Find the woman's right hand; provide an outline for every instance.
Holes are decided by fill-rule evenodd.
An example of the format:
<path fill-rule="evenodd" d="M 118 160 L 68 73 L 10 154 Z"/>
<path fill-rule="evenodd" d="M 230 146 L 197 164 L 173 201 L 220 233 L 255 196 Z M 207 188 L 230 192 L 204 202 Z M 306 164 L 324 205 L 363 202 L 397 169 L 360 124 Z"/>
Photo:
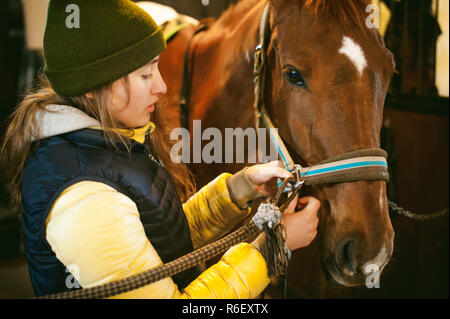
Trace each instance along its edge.
<path fill-rule="evenodd" d="M 286 244 L 291 251 L 310 245 L 310 244 L 317 235 L 317 228 L 319 220 L 317 214 L 321 204 L 319 200 L 311 196 L 300 198 L 300 204 L 305 207 L 296 213 L 295 210 L 297 204 L 298 194 L 287 207 L 282 215 L 281 222 L 284 226 L 286 231 Z"/>

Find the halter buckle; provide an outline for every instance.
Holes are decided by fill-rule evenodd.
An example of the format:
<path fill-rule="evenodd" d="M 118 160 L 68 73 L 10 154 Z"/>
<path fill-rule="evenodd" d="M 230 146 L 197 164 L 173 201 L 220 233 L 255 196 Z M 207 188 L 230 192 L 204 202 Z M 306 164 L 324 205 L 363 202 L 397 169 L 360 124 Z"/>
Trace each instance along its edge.
<path fill-rule="evenodd" d="M 296 189 L 301 189 L 305 181 L 306 180 L 301 180 L 301 176 L 300 172 L 302 168 L 302 166 L 298 164 L 294 164 L 294 168 L 291 172 L 294 176 L 296 180 L 294 181 L 296 182 L 288 182 L 284 190 L 283 189 L 283 193 L 290 192 Z M 281 179 L 278 179 L 277 185 L 280 187 L 282 183 Z"/>

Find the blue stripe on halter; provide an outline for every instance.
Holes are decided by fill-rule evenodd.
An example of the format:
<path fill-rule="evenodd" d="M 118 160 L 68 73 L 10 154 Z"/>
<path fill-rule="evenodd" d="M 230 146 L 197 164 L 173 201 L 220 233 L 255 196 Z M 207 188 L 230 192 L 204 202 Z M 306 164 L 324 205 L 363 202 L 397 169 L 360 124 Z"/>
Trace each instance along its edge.
<path fill-rule="evenodd" d="M 276 147 L 279 155 L 280 155 L 283 162 L 283 166 L 289 171 L 293 171 L 289 168 L 290 160 L 286 158 L 285 154 L 281 148 L 278 140 L 274 135 L 271 129 L 271 127 L 268 123 L 266 118 L 264 112 L 259 113 L 261 114 L 265 124 L 266 128 L 268 129 L 269 135 L 272 141 Z"/>
<path fill-rule="evenodd" d="M 290 171 L 289 167 L 288 166 L 288 162 L 285 157 L 284 154 L 279 147 L 277 143 L 278 154 L 279 153 L 283 161 L 284 168 L 285 166 L 287 170 Z"/>
<path fill-rule="evenodd" d="M 331 172 L 348 169 L 353 168 L 363 167 L 370 166 L 382 166 L 387 167 L 387 163 L 384 161 L 365 161 L 361 162 L 353 163 L 338 165 L 326 168 L 318 169 L 302 172 L 301 172 L 300 176 L 309 176 L 321 174 Z"/>

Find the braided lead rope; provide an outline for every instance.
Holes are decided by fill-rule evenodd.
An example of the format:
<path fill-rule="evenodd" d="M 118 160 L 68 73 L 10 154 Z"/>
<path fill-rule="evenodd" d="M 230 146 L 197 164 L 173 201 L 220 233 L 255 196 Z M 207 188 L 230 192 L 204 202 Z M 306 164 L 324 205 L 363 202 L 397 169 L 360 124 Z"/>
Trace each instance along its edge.
<path fill-rule="evenodd" d="M 95 299 L 106 298 L 134 290 L 169 277 L 195 266 L 216 256 L 237 244 L 246 241 L 260 233 L 260 230 L 256 227 L 254 223 L 250 221 L 249 223 L 243 226 L 234 232 L 215 242 L 192 252 L 173 261 L 151 269 L 133 276 L 128 277 L 124 279 L 112 282 L 99 286 L 84 289 L 38 297 L 38 299 Z"/>
<path fill-rule="evenodd" d="M 448 214 L 449 209 L 447 208 L 437 212 L 428 214 L 419 214 L 413 213 L 399 206 L 393 202 L 389 200 L 388 201 L 389 207 L 396 213 L 415 220 L 422 221 L 432 220 L 443 216 L 447 214 Z"/>

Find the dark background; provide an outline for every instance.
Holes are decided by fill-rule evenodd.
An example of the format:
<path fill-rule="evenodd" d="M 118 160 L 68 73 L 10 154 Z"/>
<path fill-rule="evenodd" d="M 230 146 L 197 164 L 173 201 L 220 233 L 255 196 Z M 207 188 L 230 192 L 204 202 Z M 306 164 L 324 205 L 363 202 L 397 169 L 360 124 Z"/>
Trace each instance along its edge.
<path fill-rule="evenodd" d="M 387 47 L 394 53 L 399 73 L 393 77 L 391 92 L 386 101 L 385 110 L 385 126 L 382 133 L 383 148 L 388 151 L 391 179 L 389 186 L 389 198 L 398 204 L 416 213 L 430 213 L 449 207 L 449 165 L 448 98 L 438 97 L 434 84 L 434 64 L 435 42 L 441 30 L 431 11 L 431 0 L 404 0 L 400 1 L 385 1 L 394 15 L 385 38 Z M 349 296 L 367 298 L 448 298 L 449 251 L 448 246 L 448 216 L 431 221 L 421 222 L 393 214 L 392 221 L 396 234 L 395 250 L 391 261 L 382 277 L 380 289 L 355 289 Z M 32 82 L 43 63 L 39 53 L 28 51 L 25 44 L 21 1 L 17 0 L 3 0 L 0 9 L 0 133 L 2 137 L 7 118 L 15 106 L 25 94 L 26 87 Z M 0 298 L 16 298 L 33 296 L 24 259 L 20 236 L 20 223 L 9 207 L 3 184 L 0 185 Z M 167 1 L 156 1 L 171 6 L 179 12 L 200 19 L 211 16 L 218 17 L 233 1 L 210 0 L 209 6 L 203 6 L 200 0 Z M 290 286 L 290 297 L 303 297 L 298 295 L 295 286 Z"/>

